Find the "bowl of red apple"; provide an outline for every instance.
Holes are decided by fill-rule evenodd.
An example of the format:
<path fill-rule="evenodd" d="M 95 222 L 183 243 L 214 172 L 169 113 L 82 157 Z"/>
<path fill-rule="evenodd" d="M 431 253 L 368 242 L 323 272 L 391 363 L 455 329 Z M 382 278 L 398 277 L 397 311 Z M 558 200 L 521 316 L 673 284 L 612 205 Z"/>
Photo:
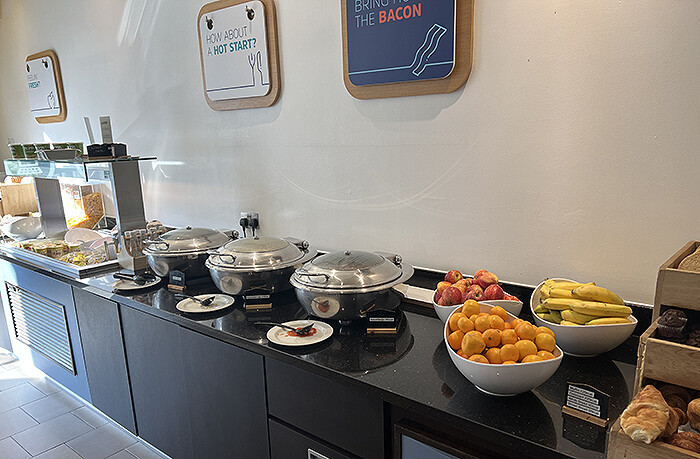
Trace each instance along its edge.
<path fill-rule="evenodd" d="M 508 313 L 518 316 L 521 311 L 523 303 L 516 296 L 506 293 L 501 286 L 497 275 L 484 269 L 480 269 L 471 277 L 466 277 L 458 270 L 449 270 L 442 281 L 438 283 L 433 296 L 433 306 L 439 318 L 444 322 L 455 309 L 463 305 L 465 301 L 471 299 L 494 306 L 502 306 Z"/>

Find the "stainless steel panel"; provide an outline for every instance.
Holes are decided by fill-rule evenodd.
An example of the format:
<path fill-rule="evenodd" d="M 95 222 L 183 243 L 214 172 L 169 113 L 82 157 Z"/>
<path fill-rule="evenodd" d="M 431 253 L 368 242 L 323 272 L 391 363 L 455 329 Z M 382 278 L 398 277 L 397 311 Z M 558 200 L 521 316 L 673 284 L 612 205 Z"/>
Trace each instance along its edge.
<path fill-rule="evenodd" d="M 41 218 L 45 236 L 49 238 L 58 236 L 64 234 L 67 229 L 59 182 L 57 179 L 35 178 L 34 181 L 39 212 L 41 212 Z"/>

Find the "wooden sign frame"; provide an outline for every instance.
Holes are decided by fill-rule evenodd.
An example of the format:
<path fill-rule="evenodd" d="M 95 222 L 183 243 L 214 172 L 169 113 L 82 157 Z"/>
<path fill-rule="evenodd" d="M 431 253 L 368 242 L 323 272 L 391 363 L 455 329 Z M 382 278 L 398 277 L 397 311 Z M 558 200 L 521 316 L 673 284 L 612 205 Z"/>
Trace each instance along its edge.
<path fill-rule="evenodd" d="M 39 117 L 35 116 L 36 121 L 41 124 L 60 122 L 64 122 L 67 117 L 67 109 L 59 62 L 56 53 L 52 50 L 45 50 L 27 57 L 25 61 L 25 65 L 31 61 L 47 57 L 52 60 L 53 66 L 54 81 L 60 107 L 60 113 L 57 115 Z"/>
<path fill-rule="evenodd" d="M 265 11 L 266 33 L 268 48 L 270 91 L 265 96 L 222 100 L 211 100 L 207 94 L 204 67 L 204 58 L 202 49 L 200 25 L 202 16 L 215 11 L 249 2 L 249 0 L 220 0 L 203 6 L 200 10 L 197 19 L 197 29 L 204 96 L 206 101 L 210 108 L 220 111 L 253 108 L 269 107 L 276 103 L 279 97 L 281 86 L 279 55 L 279 44 L 277 31 L 276 10 L 274 0 L 259 0 L 264 6 Z"/>
<path fill-rule="evenodd" d="M 474 0 L 456 0 L 455 51 L 455 61 L 454 68 L 451 74 L 442 79 L 380 84 L 375 85 L 357 86 L 350 81 L 348 70 L 347 15 L 347 0 L 341 0 L 342 20 L 343 56 L 343 73 L 344 81 L 347 91 L 354 97 L 358 99 L 372 99 L 411 96 L 454 92 L 465 84 L 471 71 L 473 50 L 473 24 Z"/>

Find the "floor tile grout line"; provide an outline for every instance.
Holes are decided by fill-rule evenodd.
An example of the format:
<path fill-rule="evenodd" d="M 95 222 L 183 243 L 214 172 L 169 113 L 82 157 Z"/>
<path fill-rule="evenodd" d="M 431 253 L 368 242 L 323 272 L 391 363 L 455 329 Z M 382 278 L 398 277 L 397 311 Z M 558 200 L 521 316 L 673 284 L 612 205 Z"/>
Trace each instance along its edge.
<path fill-rule="evenodd" d="M 86 459 L 81 454 L 72 448 L 66 443 L 68 442 L 64 442 L 63 445 L 64 445 L 69 449 L 79 456 L 81 458 Z M 68 441 L 73 441 L 71 440 L 70 440 Z M 76 438 L 78 438 L 77 436 Z"/>
<path fill-rule="evenodd" d="M 30 458 L 33 457 L 31 453 L 24 448 L 20 443 L 13 438 L 13 436 L 8 437 L 24 451 L 28 454 Z"/>

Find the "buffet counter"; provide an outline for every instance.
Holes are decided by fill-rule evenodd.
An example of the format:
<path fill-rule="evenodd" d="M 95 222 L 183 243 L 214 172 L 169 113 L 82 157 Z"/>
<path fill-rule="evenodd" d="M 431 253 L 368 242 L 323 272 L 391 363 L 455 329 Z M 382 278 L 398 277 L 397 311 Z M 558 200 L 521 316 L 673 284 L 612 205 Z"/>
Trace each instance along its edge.
<path fill-rule="evenodd" d="M 303 434 L 342 457 L 400 457 L 402 433 L 413 432 L 412 437 L 457 453 L 483 457 L 507 456 L 596 458 L 605 457 L 607 430 L 562 413 L 568 382 L 588 384 L 610 395 L 609 425 L 616 420 L 632 398 L 638 339 L 637 332 L 614 351 L 592 358 L 566 357 L 552 378 L 532 391 L 513 397 L 493 397 L 481 392 L 461 375 L 450 360 L 443 339 L 443 325 L 431 308 L 403 302 L 400 306 L 401 316 L 396 335 L 368 335 L 361 321 L 342 327 L 336 320 L 327 323 L 334 328 L 331 338 L 310 346 L 288 347 L 270 343 L 265 335 L 269 327 L 254 324 L 259 321 L 284 322 L 308 317 L 292 291 L 275 294 L 271 311 L 245 312 L 239 297 L 233 305 L 219 311 L 195 314 L 181 312 L 176 307 L 179 299 L 162 284 L 142 291 L 116 294 L 112 290 L 112 275 L 74 280 L 43 271 L 42 276 L 70 285 L 75 290 L 118 305 L 122 331 L 127 344 L 125 357 L 131 377 L 139 363 L 133 362 L 128 343 L 131 323 L 140 325 L 144 318 L 157 318 L 156 324 L 174 324 L 182 329 L 246 351 L 263 361 L 267 380 L 267 398 L 272 457 L 275 457 L 275 440 L 282 430 L 290 435 Z M 278 383 L 270 378 L 287 372 L 302 382 L 308 377 L 317 384 L 329 382 L 331 392 L 345 388 L 363 400 L 378 401 L 379 407 L 375 412 L 372 404 L 355 419 L 349 418 L 360 432 L 372 428 L 380 431 L 364 439 L 377 438 L 376 445 L 359 446 L 343 437 L 345 433 L 333 431 L 334 418 L 325 420 L 325 426 L 305 425 L 287 417 L 287 409 L 274 392 Z M 330 406 L 308 407 L 310 414 L 337 416 L 352 403 L 343 396 Z M 435 274 L 418 271 L 408 283 L 428 288 L 436 282 Z M 36 269 L 17 260 L 3 258 L 3 278 L 8 281 L 8 272 L 20 268 Z M 510 284 L 507 290 L 527 303 L 533 289 Z M 187 457 L 172 445 L 143 437 L 170 455 Z M 174 345 L 162 348 L 163 356 L 180 357 L 182 336 Z M 650 310 L 635 310 L 641 331 L 649 325 Z M 212 282 L 190 290 L 188 294 L 219 293 Z M 145 414 L 139 405 L 136 383 L 131 379 L 136 419 Z M 318 394 L 318 400 L 324 400 L 323 388 L 306 386 L 300 390 Z M 297 390 L 293 378 L 278 390 Z M 85 348 L 84 321 L 80 319 L 80 333 Z M 147 422 L 135 422 L 141 436 Z M 200 375 L 208 386 L 214 375 Z M 145 346 L 139 352 L 147 355 L 152 350 Z M 300 392 L 299 399 L 309 397 L 309 393 Z M 169 377 L 164 373 L 160 381 L 165 383 Z M 526 307 L 520 317 L 527 317 Z"/>

